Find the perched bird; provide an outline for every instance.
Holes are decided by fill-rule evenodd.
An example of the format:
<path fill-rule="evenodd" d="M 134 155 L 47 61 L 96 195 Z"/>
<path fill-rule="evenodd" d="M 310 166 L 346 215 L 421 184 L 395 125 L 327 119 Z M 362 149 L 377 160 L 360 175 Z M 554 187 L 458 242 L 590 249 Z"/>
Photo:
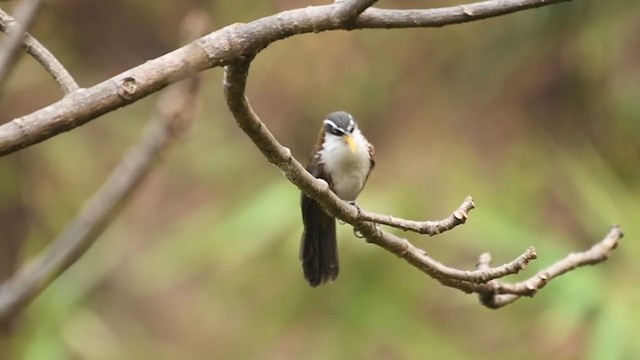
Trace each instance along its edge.
<path fill-rule="evenodd" d="M 314 177 L 326 180 L 332 191 L 340 198 L 346 201 L 354 202 L 364 186 L 374 165 L 373 155 L 374 149 L 360 131 L 353 116 L 343 111 L 338 111 L 327 115 L 323 122 L 316 145 L 312 153 L 307 169 Z M 301 205 L 304 230 L 301 238 L 300 255 L 304 275 L 310 286 L 315 287 L 326 282 L 335 280 L 339 271 L 337 248 L 335 218 L 330 215 L 314 200 L 302 193 Z"/>

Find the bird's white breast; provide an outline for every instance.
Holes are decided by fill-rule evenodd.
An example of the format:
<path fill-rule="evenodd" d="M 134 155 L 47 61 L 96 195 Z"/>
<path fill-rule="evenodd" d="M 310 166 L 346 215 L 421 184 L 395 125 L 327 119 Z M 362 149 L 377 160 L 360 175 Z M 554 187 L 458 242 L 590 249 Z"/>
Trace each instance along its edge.
<path fill-rule="evenodd" d="M 369 173 L 371 164 L 370 159 L 368 142 L 357 128 L 352 134 L 355 146 L 355 152 L 352 152 L 348 145 L 341 137 L 327 135 L 321 154 L 322 163 L 325 171 L 329 173 L 331 177 L 333 190 L 337 196 L 346 201 L 354 201 L 357 197 L 364 186 Z"/>

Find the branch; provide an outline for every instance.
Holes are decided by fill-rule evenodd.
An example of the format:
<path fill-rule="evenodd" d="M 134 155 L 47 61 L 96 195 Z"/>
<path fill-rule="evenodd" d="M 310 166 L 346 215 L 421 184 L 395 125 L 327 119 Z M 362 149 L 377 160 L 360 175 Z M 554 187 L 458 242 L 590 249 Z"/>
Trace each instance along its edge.
<path fill-rule="evenodd" d="M 435 27 L 474 21 L 561 2 L 568 0 L 491 0 L 472 4 L 425 10 L 386 10 L 369 8 L 355 19 L 338 21 L 333 16 L 341 11 L 344 2 L 286 11 L 244 24 L 235 24 L 216 31 L 190 44 L 124 72 L 90 88 L 76 90 L 61 100 L 42 109 L 0 126 L 0 155 L 5 155 L 70 130 L 96 118 L 101 115 L 136 101 L 174 82 L 206 69 L 227 65 L 238 60 L 251 58 L 274 42 L 294 35 L 332 30 L 380 28 Z M 373 2 L 351 0 L 346 4 L 352 4 L 358 10 Z"/>
<path fill-rule="evenodd" d="M 18 25 L 14 27 L 5 41 L 0 48 L 0 89 L 3 85 L 14 64 L 17 57 L 18 49 L 22 45 L 22 40 L 28 29 L 31 25 L 42 2 L 42 0 L 24 0 L 20 4 L 17 10 L 17 17 L 20 21 Z"/>
<path fill-rule="evenodd" d="M 355 22 L 353 29 L 374 28 L 404 28 L 427 27 L 440 27 L 454 24 L 458 24 L 490 18 L 529 9 L 565 2 L 570 0 L 491 0 L 455 6 L 422 10 L 396 10 L 372 8 L 367 9 Z"/>
<path fill-rule="evenodd" d="M 494 288 L 489 291 L 480 293 L 479 297 L 480 303 L 489 308 L 496 309 L 507 305 L 517 300 L 522 296 L 533 296 L 553 279 L 574 269 L 588 265 L 594 265 L 604 261 L 609 257 L 611 252 L 618 246 L 618 242 L 624 235 L 616 224 L 603 239 L 584 252 L 572 253 L 568 255 L 563 259 L 540 271 L 535 275 L 526 280 L 515 283 L 501 283 L 494 279 L 488 283 Z M 488 268 L 491 261 L 491 256 L 489 253 L 481 254 L 478 264 L 478 269 L 481 270 Z"/>
<path fill-rule="evenodd" d="M 496 279 L 522 271 L 537 255 L 532 247 L 510 263 L 491 269 L 489 254 L 482 255 L 476 271 L 468 271 L 447 267 L 428 256 L 426 252 L 413 246 L 410 242 L 378 228 L 377 223 L 432 235 L 452 228 L 465 222 L 468 213 L 474 206 L 470 197 L 449 218 L 439 221 L 417 222 L 364 212 L 341 200 L 330 190 L 327 183 L 310 175 L 285 147 L 280 144 L 253 111 L 244 95 L 250 62 L 256 54 L 273 42 L 298 34 L 339 29 L 433 27 L 478 20 L 566 0 L 494 0 L 465 5 L 429 10 L 385 10 L 369 8 L 375 0 L 345 0 L 329 5 L 287 11 L 245 24 L 235 24 L 210 34 L 186 46 L 123 73 L 91 88 L 76 90 L 58 102 L 0 127 L 0 154 L 6 154 L 36 143 L 83 124 L 107 112 L 135 101 L 171 83 L 208 68 L 226 65 L 225 78 L 225 97 L 227 104 L 238 124 L 271 163 L 277 166 L 287 178 L 306 194 L 320 203 L 331 215 L 350 224 L 368 241 L 398 256 L 444 285 L 469 293 L 478 293 L 484 306 L 499 307 L 511 303 L 522 296 L 531 296 L 553 278 L 580 266 L 604 261 L 622 235 L 616 226 L 603 241 L 584 253 L 573 254 L 526 281 L 512 284 L 500 283 Z M 24 268 L 0 288 L 0 318 L 11 316 L 82 254 L 147 172 L 153 161 L 169 141 L 169 137 L 161 141 L 142 141 L 122 164 L 67 229 L 33 265 Z M 159 134 L 172 133 L 173 126 L 164 126 Z M 163 138 L 158 134 L 144 138 Z"/>
<path fill-rule="evenodd" d="M 224 86 L 225 100 L 238 125 L 254 143 L 269 162 L 275 165 L 289 180 L 306 194 L 321 204 L 329 214 L 352 225 L 355 231 L 363 235 L 367 242 L 377 245 L 396 255 L 446 286 L 458 289 L 467 293 L 477 293 L 483 305 L 493 308 L 504 306 L 513 302 L 522 296 L 532 296 L 550 280 L 577 267 L 604 261 L 615 247 L 622 234 L 616 225 L 604 240 L 586 252 L 572 254 L 526 281 L 513 284 L 502 284 L 495 280 L 525 269 L 529 263 L 537 257 L 535 249 L 531 248 L 511 262 L 495 268 L 490 268 L 490 257 L 488 253 L 481 255 L 476 271 L 466 271 L 448 267 L 429 257 L 426 252 L 413 246 L 408 240 L 399 238 L 378 228 L 376 223 L 389 225 L 402 229 L 433 235 L 439 232 L 450 229 L 466 220 L 467 212 L 473 208 L 473 201 L 469 196 L 463 203 L 449 218 L 438 222 L 417 222 L 369 213 L 361 210 L 339 199 L 330 189 L 326 182 L 311 175 L 291 154 L 290 150 L 282 146 L 255 113 L 251 107 L 245 95 L 246 85 L 251 58 L 225 68 Z"/>
<path fill-rule="evenodd" d="M 50 74 L 59 85 L 65 95 L 80 88 L 73 78 L 62 64 L 55 58 L 53 54 L 36 39 L 26 32 L 23 37 L 22 48 L 28 53 Z M 15 30 L 18 26 L 15 20 L 0 8 L 0 32 L 10 33 Z"/>
<path fill-rule="evenodd" d="M 250 62 L 246 61 L 238 64 L 226 66 L 224 82 L 225 98 L 228 106 L 239 126 L 255 144 L 269 162 L 275 165 L 289 180 L 306 194 L 318 202 L 333 216 L 351 225 L 369 242 L 379 246 L 394 254 L 443 284 L 467 292 L 489 291 L 491 288 L 484 283 L 490 280 L 516 273 L 525 268 L 537 255 L 532 247 L 512 262 L 499 267 L 473 271 L 466 271 L 448 267 L 429 257 L 426 252 L 414 246 L 407 240 L 381 230 L 377 227 L 376 223 L 364 220 L 358 215 L 360 211 L 355 207 L 337 197 L 329 188 L 328 184 L 323 180 L 314 178 L 291 154 L 290 150 L 281 145 L 254 112 L 244 95 Z M 469 201 L 465 201 L 462 206 L 468 206 Z"/>
<path fill-rule="evenodd" d="M 359 215 L 359 219 L 393 227 L 406 231 L 411 231 L 420 234 L 426 234 L 432 236 L 450 230 L 456 226 L 465 223 L 468 216 L 468 212 L 475 207 L 472 197 L 467 197 L 459 208 L 453 212 L 450 216 L 445 219 L 438 221 L 412 221 L 393 217 L 390 215 L 383 215 L 372 213 L 365 211 L 361 211 Z"/>
<path fill-rule="evenodd" d="M 139 142 L 128 151 L 121 162 L 98 190 L 84 205 L 80 211 L 57 238 L 35 260 L 19 269 L 16 274 L 0 285 L 0 322 L 14 316 L 53 281 L 80 258 L 94 242 L 140 185 L 154 165 L 173 142 L 180 135 L 191 125 L 199 83 L 198 79 L 193 77 L 166 90 L 157 102 L 157 114 L 150 119 Z"/>

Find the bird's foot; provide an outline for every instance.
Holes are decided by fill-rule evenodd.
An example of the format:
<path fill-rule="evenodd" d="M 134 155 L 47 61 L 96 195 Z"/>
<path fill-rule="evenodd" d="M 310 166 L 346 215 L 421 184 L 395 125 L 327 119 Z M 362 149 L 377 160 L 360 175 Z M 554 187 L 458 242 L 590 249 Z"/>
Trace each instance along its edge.
<path fill-rule="evenodd" d="M 356 208 L 357 212 L 356 218 L 359 218 L 362 211 L 358 204 L 357 204 L 355 200 L 353 201 L 347 201 L 348 203 Z M 355 228 L 353 228 L 353 232 L 355 237 L 358 238 L 364 238 L 364 236 Z"/>
<path fill-rule="evenodd" d="M 354 206 L 357 210 L 357 217 L 359 217 L 362 211 L 358 204 L 357 204 L 355 200 L 353 201 L 347 201 L 350 205 Z"/>
<path fill-rule="evenodd" d="M 361 209 L 357 204 L 356 201 L 346 201 L 345 199 L 346 202 L 352 206 L 353 206 L 357 209 L 357 213 L 356 218 L 359 218 L 360 215 L 362 210 Z M 338 220 L 341 225 L 343 225 L 347 223 L 341 220 Z"/>

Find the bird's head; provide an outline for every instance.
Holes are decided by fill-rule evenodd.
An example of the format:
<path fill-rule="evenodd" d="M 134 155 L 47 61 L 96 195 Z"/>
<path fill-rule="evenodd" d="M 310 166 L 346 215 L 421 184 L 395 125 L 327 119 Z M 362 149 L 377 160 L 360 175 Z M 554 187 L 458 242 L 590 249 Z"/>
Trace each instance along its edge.
<path fill-rule="evenodd" d="M 332 137 L 341 138 L 354 154 L 356 150 L 356 147 L 353 136 L 354 131 L 357 129 L 357 125 L 353 116 L 346 112 L 342 111 L 334 112 L 328 115 L 323 122 L 324 131 L 325 137 Z"/>

